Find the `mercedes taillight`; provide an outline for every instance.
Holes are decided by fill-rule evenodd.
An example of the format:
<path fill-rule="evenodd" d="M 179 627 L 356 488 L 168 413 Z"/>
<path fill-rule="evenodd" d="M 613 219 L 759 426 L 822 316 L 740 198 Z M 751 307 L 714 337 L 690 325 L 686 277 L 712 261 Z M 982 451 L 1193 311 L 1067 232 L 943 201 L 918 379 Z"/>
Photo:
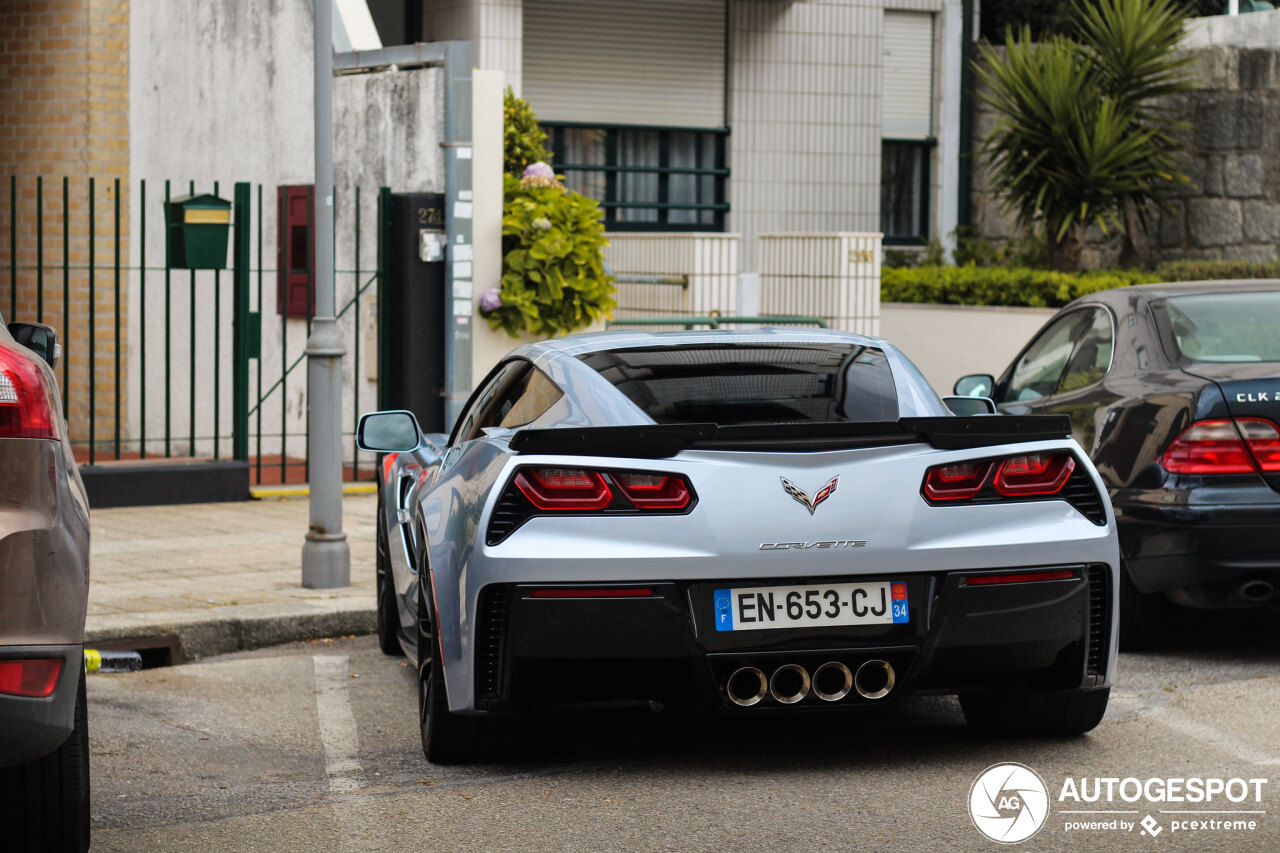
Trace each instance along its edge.
<path fill-rule="evenodd" d="M 1163 467 L 1172 473 L 1201 475 L 1271 473 L 1280 472 L 1280 430 L 1270 421 L 1258 418 L 1201 420 L 1187 427 L 1166 448 L 1161 460 Z"/>

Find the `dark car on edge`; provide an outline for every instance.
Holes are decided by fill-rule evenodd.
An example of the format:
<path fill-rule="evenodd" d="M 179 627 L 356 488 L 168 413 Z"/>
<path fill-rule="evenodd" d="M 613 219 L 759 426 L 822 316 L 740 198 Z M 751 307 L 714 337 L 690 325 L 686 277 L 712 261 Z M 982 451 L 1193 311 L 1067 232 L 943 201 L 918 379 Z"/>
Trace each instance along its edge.
<path fill-rule="evenodd" d="M 3 821 L 2 849 L 16 851 L 83 851 L 89 847 L 89 759 L 83 642 L 89 583 L 89 512 L 85 491 L 72 452 L 54 374 L 59 348 L 54 330 L 41 324 L 16 322 L 0 328 L 0 817 Z"/>
<path fill-rule="evenodd" d="M 1071 417 L 1074 438 L 1088 451 L 1108 487 L 1117 518 L 1122 561 L 1120 614 L 1122 647 L 1135 648 L 1150 642 L 1161 626 L 1167 601 L 1188 607 L 1215 608 L 1275 606 L 1280 571 L 1280 280 L 1196 282 L 1134 286 L 1092 294 L 1066 305 L 1032 339 L 998 379 L 985 375 L 965 376 L 955 384 L 956 394 L 991 397 L 1005 414 L 1062 413 Z"/>

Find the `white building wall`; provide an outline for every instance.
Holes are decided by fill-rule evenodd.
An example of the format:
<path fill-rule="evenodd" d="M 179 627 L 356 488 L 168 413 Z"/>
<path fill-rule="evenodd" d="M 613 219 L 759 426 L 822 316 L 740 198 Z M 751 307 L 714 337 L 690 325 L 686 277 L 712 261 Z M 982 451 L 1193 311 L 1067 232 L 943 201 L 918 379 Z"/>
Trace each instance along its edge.
<path fill-rule="evenodd" d="M 139 389 L 146 382 L 148 455 L 162 451 L 165 382 L 164 339 L 165 301 L 163 195 L 166 178 L 174 196 L 186 193 L 188 185 L 232 199 L 235 181 L 252 182 L 251 311 L 257 311 L 261 283 L 263 392 L 302 354 L 307 334 L 304 319 L 289 320 L 284 331 L 276 308 L 277 186 L 312 183 L 314 170 L 312 10 L 309 0 L 279 0 L 272 4 L 222 0 L 174 3 L 163 0 L 134 0 L 130 5 L 130 179 L 135 199 L 139 180 L 146 180 L 146 374 L 142 374 L 141 282 L 135 272 L 129 284 L 129 436 L 140 435 Z M 372 273 L 357 277 L 356 269 L 376 270 L 376 204 L 380 185 L 399 191 L 443 191 L 443 71 L 435 67 L 400 72 L 381 72 L 336 78 L 334 87 L 337 307 L 341 310 Z M 215 329 L 221 329 L 218 346 L 219 456 L 230 455 L 232 275 L 205 271 L 195 273 L 195 385 L 191 388 L 191 274 L 184 270 L 170 273 L 170 420 L 174 455 L 212 456 L 214 377 Z M 351 307 L 341 319 L 350 355 L 344 360 L 344 430 L 351 430 L 358 388 L 360 406 L 372 407 L 377 395 L 368 362 L 375 357 L 362 336 L 358 363 L 353 349 L 360 305 Z M 305 447 L 305 363 L 290 374 L 286 394 L 272 393 L 262 407 L 263 431 L 279 433 L 282 413 L 290 434 L 289 454 L 300 458 Z M 141 263 L 140 203 L 130 204 L 130 267 Z M 355 187 L 361 192 L 360 258 L 355 257 Z M 190 449 L 189 397 L 196 396 L 196 446 Z M 250 362 L 250 406 L 258 400 L 258 363 Z M 263 205 L 259 219 L 258 185 Z"/>
<path fill-rule="evenodd" d="M 422 0 L 424 7 L 424 25 L 428 41 L 471 40 L 475 42 L 475 55 L 476 67 L 489 70 L 499 70 L 504 73 L 505 85 L 510 85 L 518 96 L 522 91 L 523 15 L 523 0 Z"/>
<path fill-rule="evenodd" d="M 750 271 L 758 269 L 756 236 L 763 232 L 879 231 L 879 208 L 881 116 L 880 107 L 883 0 L 814 0 L 781 4 L 772 0 L 730 0 L 729 9 L 729 203 L 728 229 L 742 234 L 741 268 Z"/>

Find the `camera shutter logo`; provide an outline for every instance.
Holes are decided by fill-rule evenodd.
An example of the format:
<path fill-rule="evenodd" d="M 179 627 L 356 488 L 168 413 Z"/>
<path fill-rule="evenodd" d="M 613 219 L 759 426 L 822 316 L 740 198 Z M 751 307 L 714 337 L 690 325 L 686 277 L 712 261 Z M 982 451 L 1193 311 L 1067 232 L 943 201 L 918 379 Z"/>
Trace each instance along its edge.
<path fill-rule="evenodd" d="M 1046 822 L 1049 811 L 1049 796 L 1044 782 L 1037 773 L 1024 765 L 1016 763 L 1004 763 L 991 766 L 978 776 L 971 787 L 969 799 L 969 813 L 974 826 L 989 839 L 1002 843 L 1013 844 L 1027 840 L 1037 833 Z"/>

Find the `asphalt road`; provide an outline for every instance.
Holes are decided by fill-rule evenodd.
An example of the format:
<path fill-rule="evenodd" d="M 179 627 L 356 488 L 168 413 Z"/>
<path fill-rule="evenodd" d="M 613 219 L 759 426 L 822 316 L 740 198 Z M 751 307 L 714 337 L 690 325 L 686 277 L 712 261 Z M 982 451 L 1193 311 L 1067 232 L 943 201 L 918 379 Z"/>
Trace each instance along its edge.
<path fill-rule="evenodd" d="M 1161 652 L 1123 656 L 1108 716 L 1092 735 L 1068 740 L 1003 741 L 969 735 L 953 699 L 914 699 L 891 717 L 692 719 L 645 712 L 579 714 L 535 722 L 530 736 L 537 749 L 518 763 L 451 768 L 428 765 L 419 750 L 414 679 L 402 660 L 383 656 L 370 636 L 299 644 L 213 658 L 185 666 L 121 675 L 96 675 L 90 678 L 94 851 L 672 850 L 1001 850 L 979 833 L 969 818 L 968 801 L 976 777 L 992 764 L 1017 761 L 1037 771 L 1048 789 L 1051 811 L 1039 833 L 1018 847 L 1029 850 L 1280 850 L 1280 636 L 1273 616 L 1243 620 L 1227 617 L 1188 620 Z M 1068 777 L 1079 780 L 1177 778 L 1262 779 L 1239 804 L 1220 794 L 1209 804 L 1138 801 L 1074 802 L 1058 800 Z M 1066 830 L 1068 821 L 1140 821 L 1149 814 L 1159 828 Z M 1254 820 L 1255 829 L 1176 829 L 1173 821 Z M 1265 813 L 1188 815 L 1185 810 Z"/>

